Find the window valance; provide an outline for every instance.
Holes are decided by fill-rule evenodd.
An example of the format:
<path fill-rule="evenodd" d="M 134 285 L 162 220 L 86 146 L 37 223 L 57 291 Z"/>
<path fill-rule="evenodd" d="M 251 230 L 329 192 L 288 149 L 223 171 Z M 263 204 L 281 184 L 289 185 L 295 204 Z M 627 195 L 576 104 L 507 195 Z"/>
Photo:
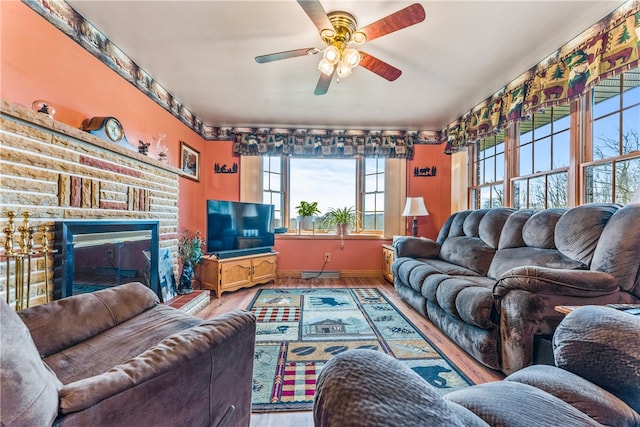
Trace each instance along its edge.
<path fill-rule="evenodd" d="M 367 157 L 396 158 L 412 159 L 414 154 L 414 143 L 439 143 L 436 132 L 427 135 L 421 132 L 387 131 L 342 131 L 320 130 L 294 130 L 252 129 L 247 131 L 234 130 L 234 140 L 233 151 L 235 155 L 274 156 L 284 155 L 294 157 L 348 158 L 360 155 Z"/>
<path fill-rule="evenodd" d="M 528 119 L 537 111 L 566 102 L 586 92 L 602 79 L 609 78 L 639 65 L 640 23 L 640 0 L 630 0 L 618 9 L 485 101 L 440 132 L 442 141 L 446 141 L 445 153 L 450 154 L 457 152 L 466 144 L 499 132 L 515 121 Z"/>

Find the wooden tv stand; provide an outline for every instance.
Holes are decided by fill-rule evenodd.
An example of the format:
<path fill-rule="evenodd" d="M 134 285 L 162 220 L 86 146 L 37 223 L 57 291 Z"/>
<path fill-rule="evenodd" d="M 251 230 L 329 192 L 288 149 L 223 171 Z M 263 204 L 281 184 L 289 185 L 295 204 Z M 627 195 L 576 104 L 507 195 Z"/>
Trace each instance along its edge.
<path fill-rule="evenodd" d="M 266 253 L 219 259 L 213 255 L 209 255 L 202 258 L 202 283 L 203 289 L 213 290 L 216 294 L 216 298 L 220 298 L 223 292 L 235 290 L 269 282 L 275 280 L 276 276 L 276 268 L 277 252 Z"/>

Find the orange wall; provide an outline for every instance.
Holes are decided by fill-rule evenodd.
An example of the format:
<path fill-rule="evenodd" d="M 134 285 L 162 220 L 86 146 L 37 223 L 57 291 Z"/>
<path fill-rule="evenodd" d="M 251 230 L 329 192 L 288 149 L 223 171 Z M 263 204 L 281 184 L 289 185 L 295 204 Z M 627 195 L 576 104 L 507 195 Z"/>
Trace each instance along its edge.
<path fill-rule="evenodd" d="M 2 66 L 0 70 L 0 96 L 7 101 L 28 106 L 35 100 L 43 99 L 49 101 L 56 109 L 55 119 L 79 128 L 85 118 L 110 115 L 117 117 L 123 125 L 129 142 L 137 146 L 138 139 L 149 143 L 160 134 L 165 134 L 169 163 L 177 167 L 179 162 L 179 141 L 183 140 L 201 153 L 205 153 L 205 142 L 202 138 L 76 43 L 20 1 L 4 1 L 0 2 L 0 52 Z M 204 199 L 204 185 L 180 177 L 179 222 L 180 229 L 205 229 L 205 208 L 193 209 L 191 201 Z M 150 147 L 150 155 L 157 154 L 155 147 Z M 203 166 L 207 158 L 203 156 Z"/>
<path fill-rule="evenodd" d="M 232 156 L 232 142 L 207 142 L 153 101 L 21 2 L 0 0 L 0 96 L 7 101 L 28 106 L 35 100 L 43 99 L 52 103 L 57 111 L 55 118 L 77 128 L 85 118 L 108 115 L 116 116 L 123 124 L 128 140 L 136 145 L 139 139 L 149 143 L 160 134 L 166 134 L 165 142 L 169 150 L 169 163 L 177 167 L 179 163 L 179 141 L 184 141 L 201 153 L 200 183 L 180 177 L 179 220 L 180 230 L 206 230 L 205 199 L 239 200 L 239 174 L 214 174 L 214 163 L 231 165 L 240 159 Z M 275 248 L 280 252 L 279 269 L 294 270 L 321 269 L 325 251 L 332 253 L 332 262 L 326 267 L 331 270 L 380 270 L 382 265 L 381 240 L 346 240 L 344 250 L 339 249 L 339 240 L 316 240 L 310 245 L 308 240 L 291 240 L 277 239 Z M 419 218 L 419 234 L 433 238 L 450 213 L 450 157 L 443 154 L 442 146 L 416 146 L 416 158 L 408 163 L 408 196 L 423 196 L 431 216 Z M 437 177 L 413 177 L 413 167 L 437 166 Z M 149 155 L 156 155 L 156 149 L 152 145 Z M 411 234 L 410 224 L 406 234 Z"/>
<path fill-rule="evenodd" d="M 414 197 L 423 196 L 429 216 L 418 217 L 418 225 L 419 235 L 435 239 L 439 230 L 451 214 L 451 157 L 444 154 L 442 145 L 417 145 L 415 149 L 415 158 L 407 163 L 407 197 Z M 414 177 L 414 170 L 416 166 L 420 168 L 436 166 L 436 177 Z M 407 218 L 408 228 L 406 235 L 410 235 L 412 218 Z"/>

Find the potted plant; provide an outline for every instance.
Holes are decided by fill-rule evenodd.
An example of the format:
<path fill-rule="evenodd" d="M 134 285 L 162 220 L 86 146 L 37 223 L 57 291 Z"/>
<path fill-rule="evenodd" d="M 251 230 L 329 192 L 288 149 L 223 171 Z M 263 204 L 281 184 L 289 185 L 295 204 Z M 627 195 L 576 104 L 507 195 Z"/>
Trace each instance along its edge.
<path fill-rule="evenodd" d="M 313 202 L 301 201 L 299 205 L 296 208 L 298 215 L 298 220 L 300 224 L 300 229 L 313 229 L 313 216 L 321 213 L 317 206 L 319 202 Z"/>
<path fill-rule="evenodd" d="M 354 207 L 345 207 L 341 208 L 331 208 L 323 217 L 321 223 L 323 227 L 327 228 L 336 227 L 337 233 L 341 235 L 348 234 L 349 229 L 355 229 L 359 222 L 358 217 L 358 213 Z"/>
<path fill-rule="evenodd" d="M 184 231 L 181 235 L 178 246 L 178 254 L 182 262 L 183 267 L 179 283 L 178 294 L 187 294 L 193 291 L 192 283 L 194 276 L 194 269 L 202 260 L 204 243 L 199 230 L 190 236 L 188 232 Z"/>

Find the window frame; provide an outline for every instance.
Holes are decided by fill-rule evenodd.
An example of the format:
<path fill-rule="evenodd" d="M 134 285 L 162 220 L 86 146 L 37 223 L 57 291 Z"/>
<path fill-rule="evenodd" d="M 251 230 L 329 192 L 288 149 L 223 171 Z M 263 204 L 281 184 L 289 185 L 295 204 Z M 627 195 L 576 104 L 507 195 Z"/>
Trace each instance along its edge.
<path fill-rule="evenodd" d="M 356 182 L 355 207 L 358 213 L 358 226 L 356 230 L 352 230 L 353 234 L 361 236 L 383 236 L 387 234 L 385 228 L 387 221 L 384 217 L 388 215 L 386 207 L 387 203 L 386 191 L 382 191 L 385 195 L 383 211 L 376 210 L 371 212 L 383 212 L 382 229 L 369 229 L 363 228 L 365 212 L 363 210 L 366 194 L 371 194 L 371 192 L 365 192 L 366 170 L 365 163 L 367 159 L 385 162 L 385 158 L 366 158 L 363 156 L 354 156 L 356 163 L 356 175 L 354 178 Z M 272 194 L 280 194 L 282 209 L 282 224 L 286 226 L 291 224 L 292 215 L 293 209 L 290 205 L 290 167 L 291 157 L 287 156 L 273 156 L 270 158 L 279 157 L 280 161 L 281 174 L 280 191 L 268 191 Z M 312 230 L 311 235 L 322 235 L 331 234 L 332 230 Z M 386 175 L 387 168 L 385 163 L 382 180 L 386 189 L 387 184 Z M 289 229 L 288 235 L 295 234 L 299 235 L 308 234 Z M 272 172 L 264 171 L 264 158 L 260 163 L 262 166 L 262 175 Z M 264 182 L 262 183 L 263 199 L 266 192 Z M 318 158 L 317 161 L 324 161 L 332 159 Z M 376 167 L 376 174 L 380 175 L 379 169 Z"/>

